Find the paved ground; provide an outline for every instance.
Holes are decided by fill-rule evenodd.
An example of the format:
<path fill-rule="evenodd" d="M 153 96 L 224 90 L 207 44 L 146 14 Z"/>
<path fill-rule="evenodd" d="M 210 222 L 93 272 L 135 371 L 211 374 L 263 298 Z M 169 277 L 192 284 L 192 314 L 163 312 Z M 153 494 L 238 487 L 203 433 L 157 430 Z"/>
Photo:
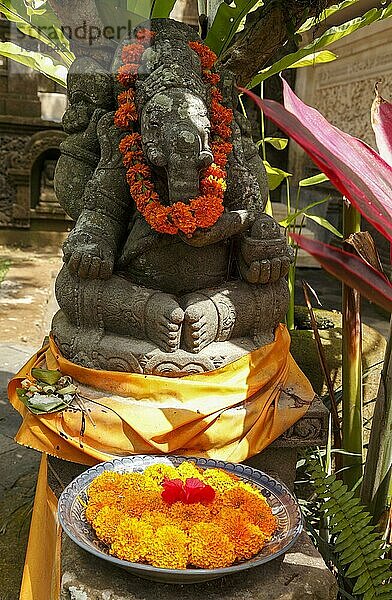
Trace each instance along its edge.
<path fill-rule="evenodd" d="M 48 329 L 48 322 L 55 306 L 50 299 L 54 278 L 60 261 L 57 254 L 5 248 L 0 248 L 0 261 L 8 260 L 11 264 L 4 281 L 0 286 L 0 317 L 2 326 L 0 330 L 0 600 L 18 600 L 26 546 L 37 471 L 40 455 L 33 450 L 19 446 L 12 440 L 20 424 L 20 417 L 8 402 L 6 390 L 9 379 L 40 346 L 43 338 Z"/>
<path fill-rule="evenodd" d="M 6 390 L 7 382 L 32 353 L 40 347 L 43 337 L 49 331 L 51 317 L 56 308 L 53 298 L 53 282 L 61 262 L 59 256 L 52 252 L 10 249 L 0 247 L 0 260 L 8 259 L 11 265 L 4 282 L 0 286 L 0 315 L 2 326 L 0 330 L 0 600 L 17 600 L 23 564 L 39 456 L 35 451 L 20 447 L 12 441 L 20 421 L 18 414 L 8 404 Z M 300 285 L 301 279 L 306 279 L 318 293 L 325 309 L 335 309 L 340 307 L 340 284 L 317 269 L 299 269 L 297 275 L 298 285 L 296 301 L 302 303 L 303 294 Z M 386 335 L 388 328 L 386 315 L 364 302 L 364 321 Z"/>

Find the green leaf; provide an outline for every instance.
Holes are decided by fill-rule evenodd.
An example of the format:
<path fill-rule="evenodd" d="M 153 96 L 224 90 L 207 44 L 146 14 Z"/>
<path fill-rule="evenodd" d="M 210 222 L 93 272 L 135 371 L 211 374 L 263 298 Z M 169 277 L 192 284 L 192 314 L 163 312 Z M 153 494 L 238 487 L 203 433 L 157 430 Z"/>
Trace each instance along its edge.
<path fill-rule="evenodd" d="M 33 368 L 31 372 L 33 377 L 38 380 L 48 384 L 49 385 L 55 385 L 62 375 L 58 370 L 52 370 L 37 368 Z"/>
<path fill-rule="evenodd" d="M 104 26 L 116 30 L 117 39 L 122 37 L 128 34 L 129 30 L 135 27 L 150 17 L 151 0 L 138 0 L 132 1 L 128 0 L 128 10 L 120 5 L 114 5 L 112 0 L 95 0 L 99 15 Z"/>
<path fill-rule="evenodd" d="M 151 18 L 168 18 L 177 0 L 152 0 L 151 6 L 151 10 L 150 12 Z"/>
<path fill-rule="evenodd" d="M 285 179 L 292 176 L 292 174 L 286 172 L 278 168 L 271 166 L 267 161 L 263 161 L 266 170 L 268 181 L 268 185 L 270 190 L 276 189 L 282 182 Z"/>
<path fill-rule="evenodd" d="M 71 384 L 59 390 L 57 390 L 57 394 L 61 395 L 62 396 L 69 394 L 75 394 L 77 390 L 77 386 L 73 385 L 75 384 Z"/>
<path fill-rule="evenodd" d="M 337 12 L 339 12 L 345 8 L 350 6 L 354 4 L 360 0 L 345 0 L 326 9 L 322 11 L 318 17 L 312 17 L 306 20 L 296 33 L 301 34 L 307 31 L 313 27 L 318 25 Z"/>
<path fill-rule="evenodd" d="M 47 7 L 39 11 L 35 11 L 30 17 L 22 0 L 0 0 L 0 10 L 7 20 L 15 24 L 18 30 L 23 34 L 38 40 L 55 51 L 63 61 L 65 66 L 69 67 L 76 58 L 70 49 L 69 42 L 61 30 L 61 24 L 57 17 L 51 8 Z"/>
<path fill-rule="evenodd" d="M 329 179 L 324 173 L 320 173 L 316 175 L 299 181 L 299 187 L 307 187 L 328 181 L 329 181 Z"/>
<path fill-rule="evenodd" d="M 304 208 L 297 211 L 289 215 L 283 220 L 278 223 L 282 226 L 286 228 L 287 227 L 296 220 L 299 216 L 304 215 L 307 211 L 316 206 L 324 203 L 329 200 L 329 196 L 321 200 L 313 202 L 304 207 Z"/>
<path fill-rule="evenodd" d="M 227 48 L 238 29 L 242 20 L 258 1 L 256 0 L 237 0 L 229 5 L 224 2 L 221 3 L 216 14 L 215 18 L 207 35 L 205 42 L 219 57 L 226 48 Z"/>
<path fill-rule="evenodd" d="M 282 150 L 286 148 L 288 143 L 288 139 L 285 138 L 267 137 L 263 140 L 273 146 L 274 148 L 278 150 Z M 258 145 L 262 144 L 258 141 Z"/>
<path fill-rule="evenodd" d="M 343 238 L 343 236 L 328 220 L 323 217 L 317 215 L 313 215 L 308 213 L 305 213 L 307 218 L 313 221 L 325 229 L 329 231 L 335 235 L 340 238 Z"/>
<path fill-rule="evenodd" d="M 332 27 L 320 36 L 304 47 L 293 53 L 287 55 L 262 71 L 254 77 L 247 87 L 252 88 L 259 84 L 266 79 L 288 68 L 296 62 L 307 56 L 324 48 L 366 26 L 374 22 L 386 19 L 392 16 L 392 2 L 387 8 L 383 9 L 372 8 L 363 15 L 342 24 L 338 26 Z"/>
<path fill-rule="evenodd" d="M 288 68 L 294 69 L 295 68 L 299 68 L 303 67 L 314 66 L 317 64 L 321 64 L 331 62 L 337 59 L 337 55 L 330 51 L 326 50 L 315 52 L 291 64 Z"/>
<path fill-rule="evenodd" d="M 0 55 L 13 60 L 45 75 L 64 87 L 66 87 L 67 75 L 67 69 L 64 65 L 56 64 L 52 57 L 39 52 L 30 51 L 26 50 L 11 42 L 0 42 Z"/>

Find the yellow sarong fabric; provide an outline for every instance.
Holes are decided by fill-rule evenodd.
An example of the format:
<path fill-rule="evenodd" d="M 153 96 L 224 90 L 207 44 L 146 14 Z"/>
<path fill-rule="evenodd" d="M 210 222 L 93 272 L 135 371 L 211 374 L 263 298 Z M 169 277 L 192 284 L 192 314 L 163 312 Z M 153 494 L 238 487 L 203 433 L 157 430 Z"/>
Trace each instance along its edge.
<path fill-rule="evenodd" d="M 61 544 L 61 530 L 57 516 L 57 499 L 47 483 L 47 455 L 43 453 L 38 475 L 35 498 L 31 521 L 29 537 L 19 599 L 24 600 L 59 600 L 60 596 Z"/>
<path fill-rule="evenodd" d="M 276 331 L 274 342 L 250 353 L 234 362 L 214 371 L 175 378 L 129 373 L 93 370 L 79 366 L 62 357 L 53 340 L 32 358 L 9 383 L 9 400 L 23 417 L 23 423 L 16 437 L 19 443 L 64 459 L 89 465 L 115 457 L 133 454 L 171 454 L 202 456 L 240 462 L 260 452 L 305 414 L 314 397 L 312 387 L 289 354 L 290 336 L 284 325 L 279 325 Z M 37 366 L 58 369 L 64 374 L 71 376 L 78 385 L 85 400 L 68 410 L 38 416 L 31 413 L 18 398 L 16 391 L 23 379 L 31 375 L 31 369 Z"/>

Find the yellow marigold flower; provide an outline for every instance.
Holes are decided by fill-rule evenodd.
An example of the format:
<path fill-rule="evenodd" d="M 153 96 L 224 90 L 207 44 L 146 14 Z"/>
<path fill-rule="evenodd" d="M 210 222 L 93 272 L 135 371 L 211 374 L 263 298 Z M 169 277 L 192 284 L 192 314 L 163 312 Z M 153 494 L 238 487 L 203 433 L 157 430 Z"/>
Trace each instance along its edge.
<path fill-rule="evenodd" d="M 239 483 L 238 481 L 237 487 L 239 487 L 242 489 L 247 491 L 252 494 L 256 496 L 266 504 L 267 504 L 267 502 L 265 496 L 256 488 L 251 485 L 251 484 L 240 481 Z"/>
<path fill-rule="evenodd" d="M 120 522 L 117 530 L 115 540 L 111 545 L 110 552 L 120 558 L 132 562 L 139 562 L 144 561 L 147 553 L 149 543 L 153 536 L 153 529 L 148 523 L 142 522 L 137 519 L 127 517 Z"/>
<path fill-rule="evenodd" d="M 97 514 L 92 523 L 98 538 L 106 544 L 110 546 L 116 539 L 116 531 L 120 523 L 124 519 L 124 515 L 121 511 L 114 507 L 104 506 Z"/>
<path fill-rule="evenodd" d="M 119 498 L 118 494 L 113 491 L 101 491 L 93 494 L 93 498 L 89 498 L 88 504 L 85 513 L 86 518 L 88 522 L 92 523 L 95 518 L 100 510 L 105 506 L 116 507 L 121 509 L 121 498 Z"/>
<path fill-rule="evenodd" d="M 234 546 L 227 535 L 224 533 L 223 529 L 214 523 L 199 523 L 190 527 L 189 534 L 189 560 L 191 564 L 197 567 L 210 569 L 215 568 L 222 568 L 230 565 L 235 561 L 235 556 Z"/>
<path fill-rule="evenodd" d="M 168 513 L 168 517 L 171 521 L 173 523 L 177 525 L 182 529 L 186 531 L 194 524 L 200 522 L 207 522 L 211 520 L 211 512 L 210 505 L 204 505 L 200 503 L 190 504 L 184 504 L 180 502 L 176 502 L 170 506 Z"/>
<path fill-rule="evenodd" d="M 159 484 L 160 484 L 166 476 L 169 479 L 173 479 L 178 478 L 178 474 L 176 468 L 171 465 L 167 464 L 163 464 L 159 463 L 160 464 L 155 464 L 151 465 L 145 469 L 144 473 L 145 479 L 151 479 Z"/>
<path fill-rule="evenodd" d="M 184 483 L 188 478 L 197 478 L 204 481 L 203 476 L 204 472 L 192 462 L 185 461 L 177 467 L 177 477 L 181 479 Z"/>
<path fill-rule="evenodd" d="M 158 528 L 154 535 L 150 540 L 147 555 L 148 562 L 154 566 L 172 569 L 185 569 L 188 562 L 188 537 L 180 528 L 173 525 L 167 525 Z"/>
<path fill-rule="evenodd" d="M 100 475 L 99 475 L 93 480 L 88 489 L 88 495 L 90 499 L 93 499 L 95 495 L 101 492 L 105 492 L 112 491 L 116 493 L 120 492 L 124 485 L 124 479 L 122 474 L 116 472 L 110 471 L 105 471 Z"/>
<path fill-rule="evenodd" d="M 156 491 L 147 489 L 141 491 L 130 488 L 121 500 L 122 505 L 124 512 L 130 516 L 140 518 L 146 510 L 155 511 L 160 510 L 164 504 L 161 496 L 160 491 Z"/>
<path fill-rule="evenodd" d="M 155 512 L 147 510 L 143 514 L 140 520 L 147 523 L 155 530 L 171 523 L 170 519 L 168 515 L 162 512 Z"/>
<path fill-rule="evenodd" d="M 220 492 L 230 489 L 238 485 L 237 477 L 234 479 L 232 475 L 222 470 L 218 469 L 205 469 L 203 476 L 203 481 L 207 484 L 211 486 L 215 491 Z"/>

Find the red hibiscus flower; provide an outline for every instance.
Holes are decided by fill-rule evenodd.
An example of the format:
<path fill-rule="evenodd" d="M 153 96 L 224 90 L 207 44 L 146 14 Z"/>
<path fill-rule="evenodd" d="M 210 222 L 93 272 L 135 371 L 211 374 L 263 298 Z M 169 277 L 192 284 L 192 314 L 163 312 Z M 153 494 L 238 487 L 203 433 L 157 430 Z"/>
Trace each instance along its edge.
<path fill-rule="evenodd" d="M 172 504 L 176 502 L 182 502 L 185 504 L 201 503 L 206 504 L 213 501 L 215 497 L 215 490 L 210 486 L 205 484 L 200 480 L 196 478 L 188 478 L 185 483 L 180 479 L 171 479 L 165 478 L 162 484 L 163 488 L 164 488 L 161 494 L 162 499 L 168 504 Z"/>

